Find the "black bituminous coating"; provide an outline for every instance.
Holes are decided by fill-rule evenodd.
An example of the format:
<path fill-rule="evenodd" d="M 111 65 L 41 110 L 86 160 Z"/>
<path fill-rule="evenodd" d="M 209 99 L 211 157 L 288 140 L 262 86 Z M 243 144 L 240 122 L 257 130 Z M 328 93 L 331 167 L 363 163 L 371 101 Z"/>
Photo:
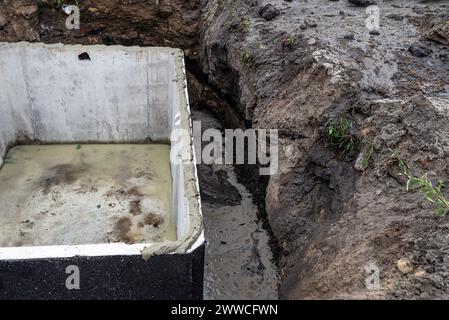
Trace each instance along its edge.
<path fill-rule="evenodd" d="M 198 300 L 203 298 L 204 246 L 200 246 L 193 253 L 181 255 L 168 255 L 156 256 L 147 261 L 143 260 L 141 256 L 78 257 L 59 259 L 44 259 L 0 261 L 0 300 L 44 299 L 49 300 L 65 299 L 74 300 L 108 299 L 119 300 Z M 71 265 L 76 265 L 80 271 L 80 290 L 67 290 L 65 283 L 70 274 L 66 274 L 66 268 Z"/>

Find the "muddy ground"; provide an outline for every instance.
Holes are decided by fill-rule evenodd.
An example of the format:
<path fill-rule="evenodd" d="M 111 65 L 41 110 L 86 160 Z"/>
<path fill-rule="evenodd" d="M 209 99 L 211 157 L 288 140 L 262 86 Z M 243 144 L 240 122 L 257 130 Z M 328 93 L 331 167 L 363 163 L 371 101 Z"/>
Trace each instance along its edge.
<path fill-rule="evenodd" d="M 48 1 L 24 0 L 3 0 L 0 4 L 0 41 L 35 41 L 91 44 L 168 45 L 182 48 L 186 52 L 189 74 L 189 88 L 193 107 L 213 112 L 225 127 L 249 127 L 279 129 L 282 147 L 279 172 L 266 181 L 249 174 L 239 176 L 253 194 L 259 217 L 272 237 L 271 243 L 280 272 L 279 293 L 281 298 L 395 298 L 402 299 L 449 298 L 449 218 L 436 215 L 437 207 L 416 190 L 407 191 L 399 163 L 406 164 L 408 173 L 418 177 L 428 173 L 433 182 L 449 178 L 448 156 L 449 64 L 449 1 L 377 0 L 381 28 L 371 31 L 366 28 L 366 1 L 292 0 L 195 0 L 130 1 L 81 1 L 82 30 L 74 32 L 64 28 L 65 14 Z M 342 138 L 353 143 L 347 148 L 329 135 L 330 124 L 339 123 L 346 118 L 351 125 Z M 379 269 L 380 287 L 372 291 L 365 283 L 368 274 L 364 267 L 375 265 Z M 226 204 L 242 201 L 235 192 L 229 192 L 230 199 L 220 199 Z M 207 186 L 202 185 L 203 195 L 207 197 Z"/>
<path fill-rule="evenodd" d="M 263 226 L 263 222 L 259 217 L 259 209 L 254 202 L 254 197 L 242 183 L 237 180 L 238 172 L 234 165 L 215 165 L 198 164 L 198 172 L 200 181 L 202 200 L 202 205 L 207 243 L 206 247 L 204 293 L 204 299 L 250 299 L 275 299 L 279 298 L 278 287 L 278 271 L 270 245 L 270 235 Z M 201 121 L 203 131 L 211 128 L 222 130 L 222 125 L 211 112 L 194 108 L 192 115 L 193 121 Z M 196 144 L 196 148 L 201 148 L 201 142 Z M 208 142 L 203 142 L 204 147 Z"/>

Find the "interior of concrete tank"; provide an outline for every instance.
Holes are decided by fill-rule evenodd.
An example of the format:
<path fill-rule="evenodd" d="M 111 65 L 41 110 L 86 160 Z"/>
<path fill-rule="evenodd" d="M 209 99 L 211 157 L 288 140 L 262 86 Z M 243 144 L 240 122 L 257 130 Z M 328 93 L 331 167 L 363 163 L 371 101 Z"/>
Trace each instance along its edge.
<path fill-rule="evenodd" d="M 123 242 L 129 244 L 168 241 L 176 241 L 176 231 L 172 216 L 172 181 L 169 158 L 170 152 L 170 145 L 146 145 L 92 144 L 88 145 L 73 144 L 69 145 L 22 145 L 14 147 L 8 152 L 3 166 L 0 171 L 0 247 L 97 244 L 102 243 Z"/>

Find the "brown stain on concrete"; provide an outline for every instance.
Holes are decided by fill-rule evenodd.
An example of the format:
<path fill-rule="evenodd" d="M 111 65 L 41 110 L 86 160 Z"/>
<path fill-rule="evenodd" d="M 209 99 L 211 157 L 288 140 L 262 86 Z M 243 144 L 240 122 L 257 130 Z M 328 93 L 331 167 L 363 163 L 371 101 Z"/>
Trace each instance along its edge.
<path fill-rule="evenodd" d="M 130 233 L 132 225 L 132 221 L 127 217 L 121 217 L 117 222 L 115 228 L 116 232 L 117 232 L 120 239 L 129 244 L 133 242 L 132 236 L 130 236 Z"/>
<path fill-rule="evenodd" d="M 47 172 L 39 179 L 37 183 L 39 188 L 42 188 L 44 194 L 48 194 L 51 190 L 52 187 L 64 184 L 74 184 L 89 168 L 89 166 L 85 164 L 78 165 L 66 164 L 61 164 L 49 168 Z"/>
<path fill-rule="evenodd" d="M 142 211 L 141 202 L 140 198 L 139 200 L 136 200 L 130 201 L 130 213 L 134 215 L 139 215 Z"/>
<path fill-rule="evenodd" d="M 164 223 L 164 218 L 159 215 L 152 213 L 150 213 L 145 216 L 144 221 L 139 223 L 139 227 L 143 228 L 145 225 L 149 225 L 154 227 L 157 228 L 162 224 Z"/>

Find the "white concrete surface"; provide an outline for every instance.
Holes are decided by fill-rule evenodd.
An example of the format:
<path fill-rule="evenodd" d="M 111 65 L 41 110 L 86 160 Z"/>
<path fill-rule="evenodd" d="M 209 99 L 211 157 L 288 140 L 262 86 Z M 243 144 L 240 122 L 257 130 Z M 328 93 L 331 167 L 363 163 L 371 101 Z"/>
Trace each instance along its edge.
<path fill-rule="evenodd" d="M 176 50 L 156 48 L 145 50 L 133 48 L 97 46 L 87 48 L 79 46 L 64 46 L 14 45 L 2 44 L 0 48 L 1 55 L 0 64 L 1 77 L 0 88 L 1 122 L 2 128 L 8 121 L 6 134 L 49 142 L 71 141 L 84 142 L 123 142 L 150 139 L 154 141 L 169 141 L 172 113 L 170 108 L 177 93 L 176 80 Z M 92 60 L 79 60 L 78 55 L 87 52 Z"/>
<path fill-rule="evenodd" d="M 180 253 L 189 251 L 204 242 L 198 182 L 192 148 L 191 125 L 182 50 L 167 48 L 148 48 L 113 46 L 73 46 L 20 43 L 10 44 L 0 42 L 0 166 L 8 149 L 19 141 L 38 141 L 42 143 L 108 143 L 133 143 L 146 141 L 169 142 L 174 129 L 185 129 L 189 147 L 171 152 L 182 153 L 182 157 L 191 160 L 180 165 L 172 164 L 173 190 L 173 212 L 177 227 L 177 241 L 145 244 L 143 251 L 145 258 L 161 253 Z M 30 257 L 28 248 L 0 249 L 0 258 L 17 257 L 25 259 Z M 126 250 L 116 254 L 132 254 L 142 249 L 142 245 L 128 245 Z M 76 248 L 66 248 L 70 252 L 83 252 L 81 245 Z M 79 60 L 79 54 L 87 53 L 91 60 Z"/>

